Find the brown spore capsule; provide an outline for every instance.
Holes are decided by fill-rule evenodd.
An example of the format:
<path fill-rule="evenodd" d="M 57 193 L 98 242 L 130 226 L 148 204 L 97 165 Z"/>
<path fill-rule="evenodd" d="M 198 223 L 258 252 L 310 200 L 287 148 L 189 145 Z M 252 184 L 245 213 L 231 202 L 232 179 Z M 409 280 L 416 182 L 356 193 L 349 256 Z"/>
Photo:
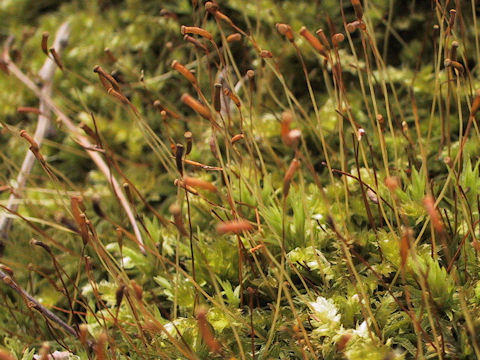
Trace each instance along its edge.
<path fill-rule="evenodd" d="M 49 33 L 47 32 L 43 32 L 42 34 L 41 47 L 44 54 L 48 56 L 49 55 L 48 44 Z"/>
<path fill-rule="evenodd" d="M 276 26 L 277 31 L 282 35 L 286 37 L 289 41 L 293 42 L 294 41 L 294 37 L 292 29 L 290 25 L 281 23 L 277 23 Z"/>
<path fill-rule="evenodd" d="M 222 85 L 219 83 L 215 83 L 214 86 L 214 94 L 213 103 L 215 111 L 220 112 L 221 110 L 221 93 Z"/>
<path fill-rule="evenodd" d="M 137 299 L 137 300 L 141 301 L 143 297 L 143 290 L 141 286 L 133 279 L 131 281 L 130 279 L 130 284 L 134 291 L 135 295 L 135 296 Z"/>
<path fill-rule="evenodd" d="M 241 107 L 241 103 L 239 98 L 228 88 L 224 88 L 223 91 L 226 96 L 227 96 L 234 102 L 238 109 L 239 108 Z"/>
<path fill-rule="evenodd" d="M 211 114 L 210 110 L 206 106 L 202 104 L 187 93 L 184 93 L 181 97 L 181 101 L 188 106 L 193 110 L 206 119 L 209 120 L 211 119 Z"/>
<path fill-rule="evenodd" d="M 191 150 L 192 150 L 193 142 L 193 136 L 192 132 L 188 131 L 184 133 L 184 138 L 186 142 L 186 155 L 190 154 Z"/>
<path fill-rule="evenodd" d="M 474 100 L 473 100 L 470 112 L 470 116 L 475 116 L 478 111 L 480 108 L 480 89 L 476 91 L 476 92 Z"/>
<path fill-rule="evenodd" d="M 324 47 L 328 49 L 330 49 L 330 44 L 327 38 L 327 37 L 324 32 L 323 29 L 318 29 L 316 32 L 316 33 Z"/>
<path fill-rule="evenodd" d="M 175 179 L 174 181 L 174 185 L 178 187 L 180 187 L 186 190 L 190 193 L 194 195 L 199 195 L 198 191 L 196 191 L 193 187 L 185 185 L 184 181 L 183 181 L 179 179 Z"/>
<path fill-rule="evenodd" d="M 210 1 L 207 1 L 205 4 L 205 9 L 210 13 L 215 13 L 218 9 L 219 8 L 217 3 L 214 3 Z"/>
<path fill-rule="evenodd" d="M 181 31 L 182 35 L 189 34 L 195 34 L 203 37 L 211 41 L 213 41 L 213 36 L 206 30 L 199 27 L 185 26 L 181 26 Z"/>
<path fill-rule="evenodd" d="M 116 291 L 115 295 L 116 299 L 116 305 L 114 306 L 118 307 L 120 306 L 124 296 L 126 288 L 126 286 L 122 284 L 123 285 L 120 285 Z"/>
<path fill-rule="evenodd" d="M 450 58 L 455 61 L 456 61 L 457 57 L 457 50 L 459 46 L 459 43 L 457 41 L 453 41 L 451 45 L 450 56 Z"/>
<path fill-rule="evenodd" d="M 193 37 L 188 35 L 184 35 L 184 40 L 194 45 L 197 49 L 201 50 L 206 53 L 208 53 L 208 51 L 207 47 L 200 42 L 200 41 Z"/>
<path fill-rule="evenodd" d="M 249 221 L 245 220 L 241 219 L 243 220 L 235 220 L 218 223 L 216 228 L 217 232 L 221 234 L 233 233 L 236 234 L 241 233 L 245 231 L 249 231 L 253 229 L 252 225 Z"/>
<path fill-rule="evenodd" d="M 435 200 L 432 195 L 426 195 L 423 200 L 423 204 L 431 220 L 432 224 L 434 228 L 437 232 L 443 232 L 443 224 L 440 216 L 435 206 Z"/>
<path fill-rule="evenodd" d="M 60 56 L 53 47 L 49 49 L 49 51 L 51 54 L 56 64 L 62 71 L 64 70 L 64 66 L 62 61 L 61 60 Z"/>
<path fill-rule="evenodd" d="M 171 66 L 173 69 L 177 71 L 189 81 L 194 84 L 197 84 L 197 82 L 196 78 L 193 73 L 189 70 L 183 65 L 176 60 L 173 60 Z"/>
<path fill-rule="evenodd" d="M 455 9 L 451 9 L 449 12 L 450 13 L 449 24 L 448 26 L 450 30 L 454 28 L 456 17 L 456 11 Z"/>
<path fill-rule="evenodd" d="M 234 33 L 232 34 L 228 35 L 226 39 L 229 43 L 241 41 L 242 37 L 243 36 L 239 33 Z"/>
<path fill-rule="evenodd" d="M 182 177 L 183 175 L 183 163 L 182 159 L 184 151 L 184 146 L 181 144 L 176 144 L 176 149 L 175 156 L 177 169 L 179 172 Z"/>
<path fill-rule="evenodd" d="M 307 28 L 303 26 L 299 31 L 300 35 L 304 37 L 310 44 L 313 48 L 317 50 L 321 55 L 326 56 L 326 53 L 325 48 L 318 39 L 313 34 L 309 32 Z"/>
<path fill-rule="evenodd" d="M 242 134 L 238 134 L 234 136 L 231 139 L 231 143 L 232 145 L 241 140 L 244 139 L 244 135 Z"/>
<path fill-rule="evenodd" d="M 108 59 L 111 63 L 113 63 L 117 62 L 117 59 L 113 54 L 110 48 L 109 49 L 108 47 L 104 49 L 104 53 L 105 53 Z"/>
<path fill-rule="evenodd" d="M 287 197 L 289 192 L 291 182 L 293 178 L 293 177 L 300 166 L 300 162 L 297 158 L 293 159 L 290 165 L 285 174 L 283 182 L 283 191 L 284 197 Z"/>
<path fill-rule="evenodd" d="M 25 131 L 27 130 L 21 130 L 19 134 L 20 136 L 24 138 L 30 143 L 32 152 L 34 152 L 39 151 L 39 147 L 37 142 Z"/>
<path fill-rule="evenodd" d="M 211 183 L 207 181 L 197 178 L 190 177 L 186 176 L 183 180 L 185 184 L 185 185 L 190 186 L 194 188 L 198 188 L 206 190 L 213 192 L 217 192 L 217 188 Z"/>
<path fill-rule="evenodd" d="M 109 87 L 113 87 L 116 91 L 120 91 L 120 86 L 114 77 L 107 73 L 101 66 L 98 65 L 94 66 L 93 71 L 99 75 L 100 79 L 106 88 L 107 92 Z M 102 80 L 102 78 L 110 83 L 111 86 L 105 85 L 105 84 Z"/>
<path fill-rule="evenodd" d="M 22 113 L 33 113 L 39 115 L 41 114 L 40 110 L 38 108 L 32 107 L 18 107 L 17 110 L 17 112 Z"/>
<path fill-rule="evenodd" d="M 270 51 L 266 50 L 261 50 L 260 55 L 263 58 L 273 58 L 273 54 Z"/>
<path fill-rule="evenodd" d="M 174 223 L 177 228 L 177 229 L 182 236 L 187 236 L 188 234 L 185 228 L 182 217 L 181 213 L 181 209 L 179 205 L 175 203 L 169 207 L 169 212 L 173 215 L 174 219 Z"/>
<path fill-rule="evenodd" d="M 12 278 L 14 277 L 14 271 L 9 267 L 5 265 L 0 263 L 0 270 L 1 270 L 6 273 Z"/>
<path fill-rule="evenodd" d="M 79 339 L 82 345 L 85 347 L 88 345 L 87 339 L 88 337 L 88 325 L 86 324 L 80 324 L 79 327 Z"/>
<path fill-rule="evenodd" d="M 346 25 L 346 30 L 350 33 L 352 33 L 358 29 L 360 29 L 359 28 L 364 30 L 366 27 L 362 20 L 356 20 L 352 22 L 351 22 Z"/>
<path fill-rule="evenodd" d="M 293 119 L 292 113 L 290 111 L 286 111 L 282 113 L 281 124 L 281 135 L 283 143 L 288 146 L 290 145 L 288 137 L 288 133 L 290 132 L 290 124 L 292 123 Z"/>
<path fill-rule="evenodd" d="M 357 19 L 361 20 L 363 16 L 363 10 L 362 6 L 360 2 L 360 0 L 351 0 L 352 5 L 354 9 Z"/>
<path fill-rule="evenodd" d="M 207 309 L 201 306 L 197 308 L 196 315 L 199 331 L 200 334 L 203 340 L 211 352 L 218 354 L 221 354 L 222 350 L 221 344 L 216 340 L 209 324 L 207 320 Z"/>
<path fill-rule="evenodd" d="M 344 41 L 345 38 L 343 34 L 341 33 L 337 33 L 332 36 L 332 45 L 333 43 L 334 47 L 338 47 L 339 44 Z"/>
<path fill-rule="evenodd" d="M 127 98 L 124 95 L 117 91 L 113 88 L 109 88 L 107 92 L 108 94 L 112 96 L 118 100 L 122 103 L 124 104 L 128 104 L 129 102 Z"/>

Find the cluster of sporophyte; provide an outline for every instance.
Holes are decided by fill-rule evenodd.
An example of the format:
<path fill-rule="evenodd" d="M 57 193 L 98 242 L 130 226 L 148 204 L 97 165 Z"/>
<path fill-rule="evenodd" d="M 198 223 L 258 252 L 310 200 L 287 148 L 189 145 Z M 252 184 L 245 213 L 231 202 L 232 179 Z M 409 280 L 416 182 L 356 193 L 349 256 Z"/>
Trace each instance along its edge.
<path fill-rule="evenodd" d="M 32 1 L 20 0 L 0 5 L 5 14 L 18 12 L 18 23 L 9 17 L 9 30 L 16 38 L 6 36 L 0 60 L 1 137 L 0 214 L 2 299 L 0 315 L 1 359 L 45 357 L 55 349 L 65 351 L 55 355 L 85 358 L 244 359 L 342 359 L 479 358 L 477 311 L 480 305 L 477 227 L 480 215 L 477 111 L 480 106 L 477 77 L 480 54 L 475 5 L 435 1 L 430 7 L 412 2 L 363 0 L 339 1 L 167 1 L 162 9 L 156 1 L 92 1 L 28 8 Z M 35 18 L 35 29 L 25 25 Z"/>

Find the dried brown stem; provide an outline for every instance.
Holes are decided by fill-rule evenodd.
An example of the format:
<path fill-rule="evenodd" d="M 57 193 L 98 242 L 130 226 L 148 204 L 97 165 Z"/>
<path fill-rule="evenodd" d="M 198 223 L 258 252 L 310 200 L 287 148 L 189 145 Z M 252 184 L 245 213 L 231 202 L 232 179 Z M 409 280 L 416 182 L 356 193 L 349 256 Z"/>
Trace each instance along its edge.
<path fill-rule="evenodd" d="M 0 270 L 0 279 L 7 285 L 20 295 L 25 301 L 28 306 L 35 309 L 41 313 L 45 318 L 47 318 L 55 323 L 68 333 L 78 338 L 78 334 L 76 330 L 65 322 L 60 318 L 45 307 L 32 296 L 27 292 L 20 286 L 8 275 L 4 271 Z"/>

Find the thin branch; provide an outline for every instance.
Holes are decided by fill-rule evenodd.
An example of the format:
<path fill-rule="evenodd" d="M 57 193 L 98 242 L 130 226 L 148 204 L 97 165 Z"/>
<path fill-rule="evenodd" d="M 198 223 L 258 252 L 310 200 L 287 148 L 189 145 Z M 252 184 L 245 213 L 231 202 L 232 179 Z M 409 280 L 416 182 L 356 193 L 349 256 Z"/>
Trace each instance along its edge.
<path fill-rule="evenodd" d="M 55 323 L 65 330 L 68 333 L 78 338 L 78 334 L 76 330 L 61 319 L 56 315 L 49 310 L 39 302 L 19 285 L 7 274 L 0 269 L 0 279 L 17 293 L 22 296 L 26 303 L 28 307 L 33 308 L 40 312 L 41 314 Z"/>

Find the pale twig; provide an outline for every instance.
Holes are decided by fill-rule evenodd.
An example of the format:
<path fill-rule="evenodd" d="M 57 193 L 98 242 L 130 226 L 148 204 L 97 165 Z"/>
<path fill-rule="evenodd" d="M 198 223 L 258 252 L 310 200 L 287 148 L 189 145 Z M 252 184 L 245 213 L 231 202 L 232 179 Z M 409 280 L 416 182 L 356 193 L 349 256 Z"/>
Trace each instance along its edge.
<path fill-rule="evenodd" d="M 9 72 L 22 82 L 28 88 L 42 101 L 48 109 L 52 111 L 63 124 L 71 133 L 71 135 L 76 137 L 80 145 L 86 149 L 94 147 L 88 140 L 79 130 L 73 121 L 56 105 L 48 94 L 43 93 L 41 89 L 27 76 L 8 58 L 4 58 L 3 61 L 7 67 Z M 142 237 L 133 212 L 119 184 L 111 172 L 109 167 L 98 152 L 90 150 L 85 150 L 92 159 L 111 185 L 118 199 L 125 211 L 133 229 L 136 238 L 139 244 L 140 249 L 145 255 L 145 249 Z M 8 51 L 4 53 L 9 54 Z"/>
<path fill-rule="evenodd" d="M 31 172 L 35 162 L 35 156 L 33 152 L 27 151 L 26 155 L 23 162 L 14 187 L 7 204 L 7 208 L 13 211 L 17 211 L 22 192 L 25 187 L 28 178 Z M 50 124 L 50 110 L 44 101 L 40 99 L 38 121 L 34 137 L 34 139 L 40 147 L 48 131 Z M 42 83 L 40 91 L 47 96 L 51 96 L 53 80 L 57 65 L 48 57 L 39 72 Z M 66 22 L 58 29 L 53 46 L 60 55 L 67 45 L 70 32 L 70 25 Z M 0 219 L 0 239 L 6 239 L 12 223 L 12 218 L 4 214 Z"/>

